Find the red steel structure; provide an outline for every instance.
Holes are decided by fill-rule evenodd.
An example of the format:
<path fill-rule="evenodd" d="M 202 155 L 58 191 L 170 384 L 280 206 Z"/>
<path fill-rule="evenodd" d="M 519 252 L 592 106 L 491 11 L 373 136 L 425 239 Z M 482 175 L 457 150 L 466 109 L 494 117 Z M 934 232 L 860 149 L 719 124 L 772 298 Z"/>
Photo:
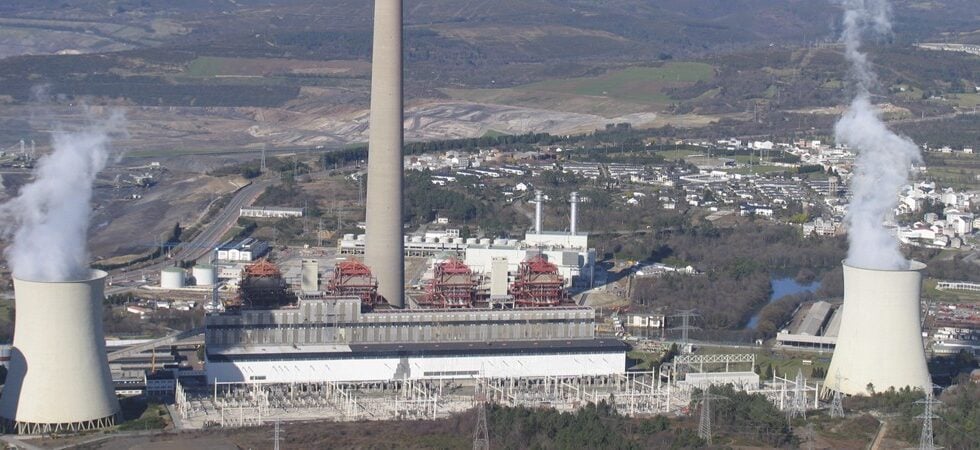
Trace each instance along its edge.
<path fill-rule="evenodd" d="M 540 254 L 532 257 L 520 264 L 516 278 L 511 286 L 510 295 L 512 295 L 517 306 L 534 307 L 557 306 L 567 299 L 564 280 L 559 273 L 556 265 L 548 261 L 546 256 Z"/>
<path fill-rule="evenodd" d="M 334 270 L 334 277 L 328 282 L 327 291 L 330 295 L 345 296 L 356 296 L 360 298 L 363 305 L 372 306 L 377 302 L 378 294 L 378 280 L 373 276 L 369 267 L 359 261 L 352 259 L 348 259 L 337 264 Z"/>
<path fill-rule="evenodd" d="M 419 298 L 418 302 L 420 306 L 439 308 L 469 308 L 473 306 L 475 299 L 477 283 L 472 270 L 461 261 L 454 257 L 435 266 L 433 279 L 428 282 L 425 294 Z"/>
<path fill-rule="evenodd" d="M 280 271 L 276 265 L 263 258 L 255 263 L 245 266 L 242 272 L 242 278 L 239 288 L 239 294 L 237 302 L 239 306 L 258 309 L 278 307 L 296 302 L 296 298 L 289 291 Z"/>

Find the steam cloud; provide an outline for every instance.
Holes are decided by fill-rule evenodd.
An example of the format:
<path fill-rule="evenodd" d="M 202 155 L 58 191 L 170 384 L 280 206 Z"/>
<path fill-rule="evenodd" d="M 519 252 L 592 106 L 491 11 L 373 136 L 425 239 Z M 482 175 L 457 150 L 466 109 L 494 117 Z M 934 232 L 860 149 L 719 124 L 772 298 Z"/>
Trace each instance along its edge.
<path fill-rule="evenodd" d="M 111 133 L 122 129 L 123 120 L 121 114 L 113 114 L 108 119 L 90 125 L 84 129 L 72 132 L 62 130 L 52 133 L 52 153 L 39 159 L 34 182 L 24 186 L 17 197 L 0 206 L 0 231 L 5 239 L 13 238 L 4 255 L 17 278 L 35 281 L 67 281 L 88 279 L 90 275 L 88 251 L 86 246 L 94 181 L 109 159 L 108 145 Z"/>
<path fill-rule="evenodd" d="M 885 126 L 871 102 L 870 91 L 878 82 L 865 53 L 860 51 L 862 36 L 866 33 L 883 36 L 891 32 L 890 14 L 892 9 L 886 0 L 845 0 L 844 29 L 842 36 L 846 49 L 845 56 L 851 65 L 849 82 L 856 92 L 848 110 L 835 124 L 835 136 L 837 143 L 847 145 L 858 152 L 854 174 L 850 186 L 853 197 L 847 215 L 849 250 L 847 260 L 849 265 L 870 269 L 891 270 L 908 269 L 909 263 L 900 252 L 898 241 L 893 233 L 883 227 L 883 221 L 898 204 L 897 194 L 908 181 L 908 173 L 911 163 L 921 159 L 918 147 L 909 138 L 896 135 Z"/>

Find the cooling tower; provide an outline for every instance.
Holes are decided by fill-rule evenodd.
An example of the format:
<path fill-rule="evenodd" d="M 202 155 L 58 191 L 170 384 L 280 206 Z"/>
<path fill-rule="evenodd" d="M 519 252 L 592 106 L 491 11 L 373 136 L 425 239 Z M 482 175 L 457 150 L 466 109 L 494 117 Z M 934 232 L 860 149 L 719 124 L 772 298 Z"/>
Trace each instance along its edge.
<path fill-rule="evenodd" d="M 402 212 L 403 138 L 402 67 L 402 0 L 375 0 L 375 6 L 370 119 L 366 221 L 365 263 L 378 279 L 378 294 L 393 307 L 404 307 L 404 270 Z"/>
<path fill-rule="evenodd" d="M 93 270 L 91 279 L 65 282 L 42 282 L 14 279 L 16 306 L 16 323 L 8 375 L 0 400 L 0 416 L 6 431 L 27 434 L 90 430 L 114 425 L 120 410 L 115 394 L 107 359 L 102 321 L 102 307 L 105 272 Z"/>
<path fill-rule="evenodd" d="M 910 270 L 879 270 L 858 268 L 844 263 L 843 272 L 845 290 L 841 324 L 831 363 L 827 373 L 827 387 L 849 395 L 869 395 L 869 383 L 877 393 L 893 387 L 897 389 L 908 386 L 923 389 L 931 386 L 921 334 L 920 305 L 921 271 L 926 265 L 912 260 Z"/>

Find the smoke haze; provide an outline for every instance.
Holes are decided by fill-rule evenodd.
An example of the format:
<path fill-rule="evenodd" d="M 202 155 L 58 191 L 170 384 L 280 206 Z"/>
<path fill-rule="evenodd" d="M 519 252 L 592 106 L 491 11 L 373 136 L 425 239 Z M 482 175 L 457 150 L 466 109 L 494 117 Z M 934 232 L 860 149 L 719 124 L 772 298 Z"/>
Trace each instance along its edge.
<path fill-rule="evenodd" d="M 895 233 L 883 227 L 883 222 L 898 204 L 898 192 L 908 181 L 908 173 L 912 162 L 921 160 L 918 147 L 908 138 L 895 134 L 885 126 L 871 102 L 871 89 L 878 83 L 865 53 L 860 51 L 862 37 L 867 34 L 883 37 L 891 31 L 890 6 L 886 0 L 844 0 L 844 29 L 842 36 L 845 46 L 845 57 L 851 65 L 849 81 L 856 94 L 848 110 L 835 124 L 835 137 L 838 144 L 846 145 L 858 153 L 850 188 L 852 196 L 847 215 L 849 250 L 847 260 L 849 265 L 870 269 L 893 270 L 908 269 L 909 263 L 901 253 Z"/>
<path fill-rule="evenodd" d="M 55 131 L 51 136 L 53 151 L 38 160 L 34 181 L 23 187 L 17 197 L 0 206 L 0 231 L 5 239 L 12 239 L 4 253 L 16 278 L 36 281 L 66 281 L 88 279 L 90 274 L 87 243 L 93 185 L 97 175 L 105 166 L 109 157 L 108 145 L 111 133 L 122 130 L 123 120 L 121 114 L 114 114 L 107 119 L 90 125 L 79 131 Z"/>

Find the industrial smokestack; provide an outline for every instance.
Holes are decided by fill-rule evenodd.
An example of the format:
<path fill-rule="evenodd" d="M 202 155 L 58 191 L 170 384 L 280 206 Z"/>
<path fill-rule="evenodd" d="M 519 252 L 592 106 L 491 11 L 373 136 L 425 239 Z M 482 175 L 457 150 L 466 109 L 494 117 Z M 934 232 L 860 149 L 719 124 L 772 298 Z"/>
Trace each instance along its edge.
<path fill-rule="evenodd" d="M 535 196 L 536 207 L 535 220 L 535 234 L 540 235 L 542 230 L 542 213 L 543 193 L 540 191 L 536 191 Z"/>
<path fill-rule="evenodd" d="M 575 236 L 577 229 L 577 210 L 578 196 L 577 192 L 572 192 L 570 200 L 570 234 Z"/>
<path fill-rule="evenodd" d="M 102 307 L 105 272 L 92 270 L 89 279 L 73 281 L 47 282 L 26 280 L 15 277 L 16 323 L 8 375 L 0 402 L 0 413 L 5 431 L 27 434 L 83 431 L 113 426 L 120 411 L 108 364 L 103 329 Z"/>
<path fill-rule="evenodd" d="M 845 291 L 841 323 L 833 356 L 827 374 L 827 388 L 849 395 L 871 395 L 870 386 L 876 392 L 882 392 L 892 387 L 896 389 L 908 386 L 928 390 L 932 384 L 928 370 L 921 336 L 920 305 L 921 271 L 927 266 L 917 261 L 911 261 L 909 270 L 881 270 L 860 268 L 843 263 Z"/>
<path fill-rule="evenodd" d="M 404 306 L 404 268 L 402 214 L 403 140 L 402 4 L 402 0 L 375 0 L 375 6 L 371 98 L 366 224 L 365 264 L 369 266 L 378 279 L 378 293 L 388 304 L 399 308 Z"/>

